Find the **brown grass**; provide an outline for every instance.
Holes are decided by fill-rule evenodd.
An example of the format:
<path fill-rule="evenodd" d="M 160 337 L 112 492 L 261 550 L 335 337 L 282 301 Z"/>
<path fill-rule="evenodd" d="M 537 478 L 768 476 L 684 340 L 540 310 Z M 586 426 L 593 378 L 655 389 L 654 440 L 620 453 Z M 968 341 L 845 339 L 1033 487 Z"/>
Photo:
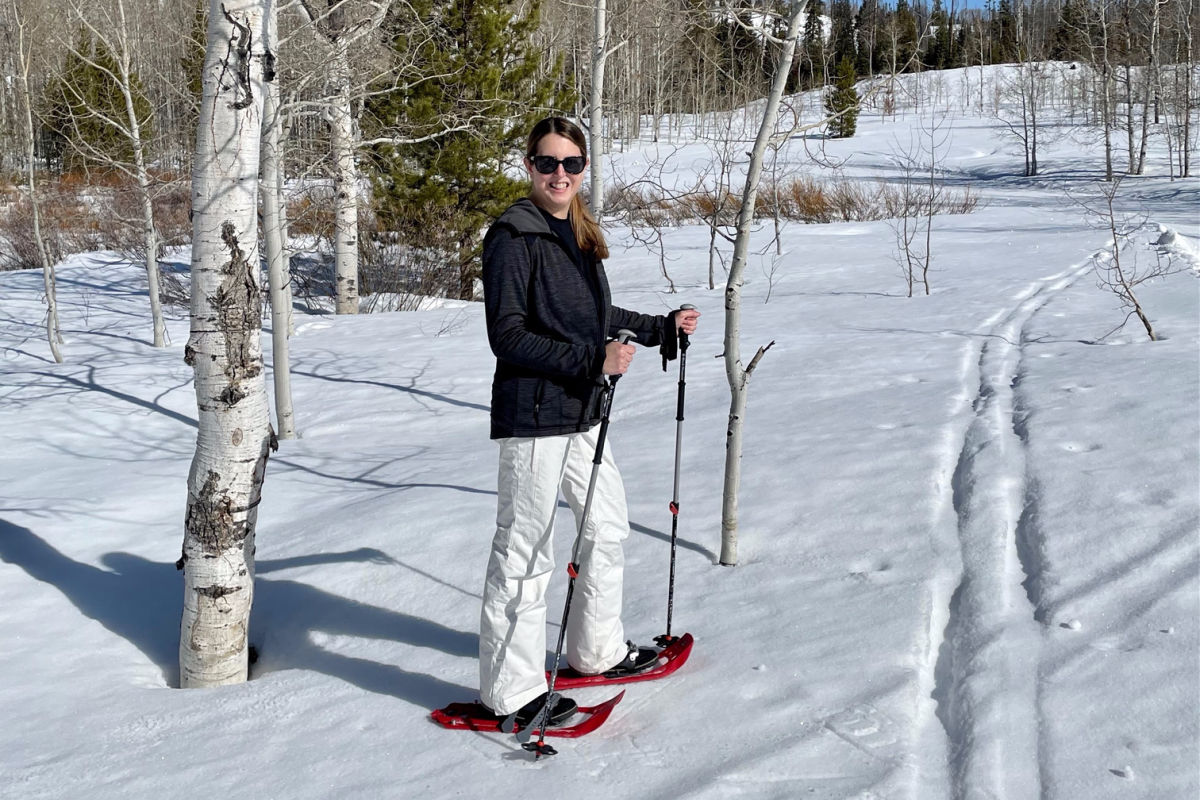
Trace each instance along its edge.
<path fill-rule="evenodd" d="M 915 184 L 907 191 L 894 184 L 838 178 L 819 180 L 810 176 L 801 176 L 777 184 L 767 181 L 760 185 L 755 206 L 755 218 L 772 218 L 777 214 L 784 219 L 812 224 L 846 221 L 874 221 L 929 211 L 928 186 Z M 734 225 L 741 207 L 741 197 L 726 190 L 716 191 L 703 187 L 669 196 L 659 190 L 642 186 L 609 189 L 606 198 L 606 212 L 630 224 L 669 226 L 701 222 L 729 226 Z M 967 187 L 962 193 L 942 188 L 934 202 L 934 214 L 965 214 L 974 210 L 979 202 Z"/>

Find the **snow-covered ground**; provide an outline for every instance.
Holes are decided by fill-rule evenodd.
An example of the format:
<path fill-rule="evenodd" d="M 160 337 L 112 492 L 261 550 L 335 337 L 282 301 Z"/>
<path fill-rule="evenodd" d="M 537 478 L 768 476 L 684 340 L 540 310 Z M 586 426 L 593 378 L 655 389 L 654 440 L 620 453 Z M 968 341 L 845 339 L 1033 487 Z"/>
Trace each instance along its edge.
<path fill-rule="evenodd" d="M 248 684 L 217 690 L 174 690 L 181 591 L 177 560 L 196 417 L 183 316 L 171 320 L 171 347 L 153 350 L 140 268 L 96 253 L 59 265 L 65 364 L 53 364 L 43 337 L 40 273 L 0 272 L 0 797 L 11 798 L 337 797 L 828 798 L 870 800 L 1187 800 L 1200 794 L 1200 315 L 1198 181 L 1168 180 L 1163 150 L 1152 151 L 1146 176 L 1124 181 L 1117 205 L 1146 219 L 1121 256 L 1147 266 L 1165 229 L 1180 272 L 1142 287 L 1141 297 L 1163 340 L 1150 343 L 1135 320 L 1112 334 L 1126 313 L 1096 284 L 1092 257 L 1106 249 L 1106 236 L 1066 193 L 1095 196 L 1101 149 L 1089 131 L 1067 128 L 1042 150 L 1043 177 L 1021 179 L 1021 157 L 998 123 L 947 93 L 945 168 L 985 200 L 975 213 L 935 220 L 933 296 L 906 298 L 888 222 L 787 226 L 775 275 L 770 250 L 746 270 L 742 354 L 775 340 L 752 378 L 740 501 L 740 565 L 717 566 L 728 389 L 721 359 L 723 286 L 707 289 L 707 232 L 699 226 L 665 230 L 666 265 L 680 292 L 667 295 L 658 258 L 615 227 L 609 272 L 618 304 L 652 312 L 690 301 L 705 314 L 689 355 L 675 631 L 696 636 L 693 658 L 671 679 L 632 685 L 606 726 L 535 765 L 510 737 L 445 731 L 428 720 L 430 708 L 475 697 L 478 603 L 494 515 L 495 447 L 487 440 L 491 358 L 478 303 L 364 317 L 299 316 L 291 353 L 300 440 L 285 441 L 269 466 L 258 526 L 258 576 L 251 637 L 261 655 Z M 610 444 L 626 476 L 631 515 L 625 619 L 628 633 L 645 643 L 665 626 L 676 377 L 647 350 L 616 392 Z M 854 140 L 823 143 L 848 175 L 887 175 L 897 143 L 928 126 L 934 104 L 884 119 L 864 113 Z M 811 138 L 791 141 L 780 156 L 811 173 Z M 644 170 L 655 145 L 615 154 L 620 171 Z M 573 533 L 564 509 L 555 545 L 565 562 Z M 709 145 L 674 142 L 676 165 Z M 551 619 L 561 607 L 565 576 L 551 598 Z M 588 703 L 614 690 L 575 692 Z"/>

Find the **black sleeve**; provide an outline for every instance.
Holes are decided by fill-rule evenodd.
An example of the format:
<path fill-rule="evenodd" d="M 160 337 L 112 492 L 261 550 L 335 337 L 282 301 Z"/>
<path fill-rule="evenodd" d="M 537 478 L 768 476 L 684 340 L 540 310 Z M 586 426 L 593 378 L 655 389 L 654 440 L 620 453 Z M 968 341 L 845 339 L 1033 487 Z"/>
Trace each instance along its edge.
<path fill-rule="evenodd" d="M 523 236 L 504 226 L 492 228 L 485 240 L 482 260 L 485 310 L 489 339 L 493 353 L 500 359 L 537 372 L 577 377 L 594 377 L 601 374 L 605 353 L 603 348 L 566 342 L 540 334 L 528 316 L 528 300 L 532 269 L 528 248 Z"/>
<path fill-rule="evenodd" d="M 633 331 L 637 336 L 636 342 L 643 346 L 652 347 L 661 345 L 666 337 L 669 317 L 661 315 L 647 315 L 632 311 L 613 305 L 610 310 L 608 336 L 615 339 L 619 330 L 623 328 Z"/>

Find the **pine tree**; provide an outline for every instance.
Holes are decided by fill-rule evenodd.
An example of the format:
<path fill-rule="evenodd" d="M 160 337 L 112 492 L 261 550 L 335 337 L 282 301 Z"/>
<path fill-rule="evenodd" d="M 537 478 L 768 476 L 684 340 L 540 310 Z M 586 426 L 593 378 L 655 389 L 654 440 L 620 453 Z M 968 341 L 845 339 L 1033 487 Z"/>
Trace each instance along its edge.
<path fill-rule="evenodd" d="M 828 82 L 825 65 L 825 44 L 824 27 L 821 16 L 824 6 L 822 0 L 809 0 L 801 39 L 803 58 L 800 68 L 801 84 L 807 87 L 823 86 Z"/>
<path fill-rule="evenodd" d="M 127 124 L 128 118 L 123 91 L 114 76 L 120 73 L 115 58 L 103 43 L 81 33 L 75 46 L 68 52 L 62 72 L 46 89 L 47 114 L 45 120 L 50 152 L 57 156 L 66 170 L 106 168 L 113 162 L 127 164 L 133 161 L 133 146 L 129 137 L 118 128 Z M 151 107 L 137 75 L 131 77 L 135 109 L 143 140 L 151 138 Z"/>
<path fill-rule="evenodd" d="M 478 271 L 478 247 L 485 224 L 525 192 L 525 181 L 503 169 L 535 121 L 573 103 L 570 93 L 559 78 L 538 79 L 541 54 L 533 49 L 530 38 L 538 22 L 536 3 L 522 17 L 510 0 L 429 0 L 411 7 L 426 26 L 410 36 L 406 20 L 395 17 L 388 22 L 396 51 L 422 65 L 423 79 L 373 95 L 364 108 L 362 124 L 366 140 L 394 135 L 410 140 L 428 137 L 424 142 L 376 145 L 364 167 L 373 177 L 375 211 L 382 227 L 398 233 L 402 243 L 439 250 L 458 267 L 457 285 L 446 287 L 450 294 L 470 299 Z"/>
<path fill-rule="evenodd" d="M 950 28 L 947 15 L 940 0 L 934 0 L 930 18 L 931 36 L 923 58 L 924 65 L 930 69 L 945 69 L 951 66 L 950 59 L 951 43 Z"/>
<path fill-rule="evenodd" d="M 991 41 L 992 52 L 991 63 L 1012 63 L 1020 59 L 1017 41 L 1017 23 L 1011 0 L 998 0 L 997 4 L 991 7 L 992 14 L 991 21 L 992 26 Z"/>
<path fill-rule="evenodd" d="M 1051 34 L 1050 51 L 1051 59 L 1063 61 L 1073 60 L 1082 58 L 1087 48 L 1085 11 L 1081 0 L 1066 0 L 1060 10 L 1060 16 Z"/>
<path fill-rule="evenodd" d="M 753 19 L 747 14 L 742 14 L 737 21 L 732 19 L 715 23 L 712 27 L 717 43 L 717 51 L 720 55 L 721 71 L 726 77 L 725 92 L 733 102 L 739 105 L 744 104 L 748 96 L 759 97 L 768 89 L 770 76 L 768 60 L 760 36 L 754 32 Z"/>
<path fill-rule="evenodd" d="M 855 19 L 856 58 L 855 63 L 857 73 L 861 75 L 874 75 L 880 62 L 878 51 L 880 41 L 881 11 L 877 0 L 863 0 Z"/>
<path fill-rule="evenodd" d="M 918 35 L 916 18 L 907 0 L 898 0 L 893 16 L 892 23 L 895 37 L 892 68 L 897 72 L 902 72 L 911 68 L 911 61 L 916 53 L 918 45 Z"/>
<path fill-rule="evenodd" d="M 855 29 L 854 16 L 849 0 L 832 0 L 830 7 L 831 24 L 830 45 L 830 62 L 840 64 L 843 58 L 855 59 L 856 55 Z"/>
<path fill-rule="evenodd" d="M 190 33 L 183 41 L 183 51 L 178 60 L 180 70 L 184 77 L 187 97 L 189 101 L 184 110 L 184 117 L 180 128 L 190 136 L 194 135 L 199 116 L 203 87 L 203 71 L 207 32 L 208 0 L 198 0 L 192 19 Z"/>
<path fill-rule="evenodd" d="M 827 126 L 828 135 L 832 138 L 848 138 L 853 136 L 856 130 L 859 97 L 855 87 L 856 77 L 853 63 L 847 55 L 839 62 L 834 84 L 825 92 L 824 105 L 826 113 L 831 116 L 837 115 Z"/>

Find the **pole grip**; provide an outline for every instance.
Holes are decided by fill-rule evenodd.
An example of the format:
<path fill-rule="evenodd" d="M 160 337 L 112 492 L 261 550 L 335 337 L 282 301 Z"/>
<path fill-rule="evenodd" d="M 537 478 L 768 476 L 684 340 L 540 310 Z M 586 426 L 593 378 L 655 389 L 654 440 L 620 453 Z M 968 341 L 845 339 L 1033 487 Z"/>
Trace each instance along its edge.
<path fill-rule="evenodd" d="M 617 334 L 616 341 L 624 345 L 637 338 L 634 332 L 627 329 L 620 329 Z M 620 374 L 614 374 L 607 377 L 607 382 L 610 392 L 621 376 Z"/>
<path fill-rule="evenodd" d="M 681 351 L 686 351 L 689 345 L 689 338 L 687 333 L 680 329 L 678 332 L 679 346 Z M 685 303 L 680 306 L 678 310 L 681 311 L 695 310 L 697 308 L 694 305 Z"/>

